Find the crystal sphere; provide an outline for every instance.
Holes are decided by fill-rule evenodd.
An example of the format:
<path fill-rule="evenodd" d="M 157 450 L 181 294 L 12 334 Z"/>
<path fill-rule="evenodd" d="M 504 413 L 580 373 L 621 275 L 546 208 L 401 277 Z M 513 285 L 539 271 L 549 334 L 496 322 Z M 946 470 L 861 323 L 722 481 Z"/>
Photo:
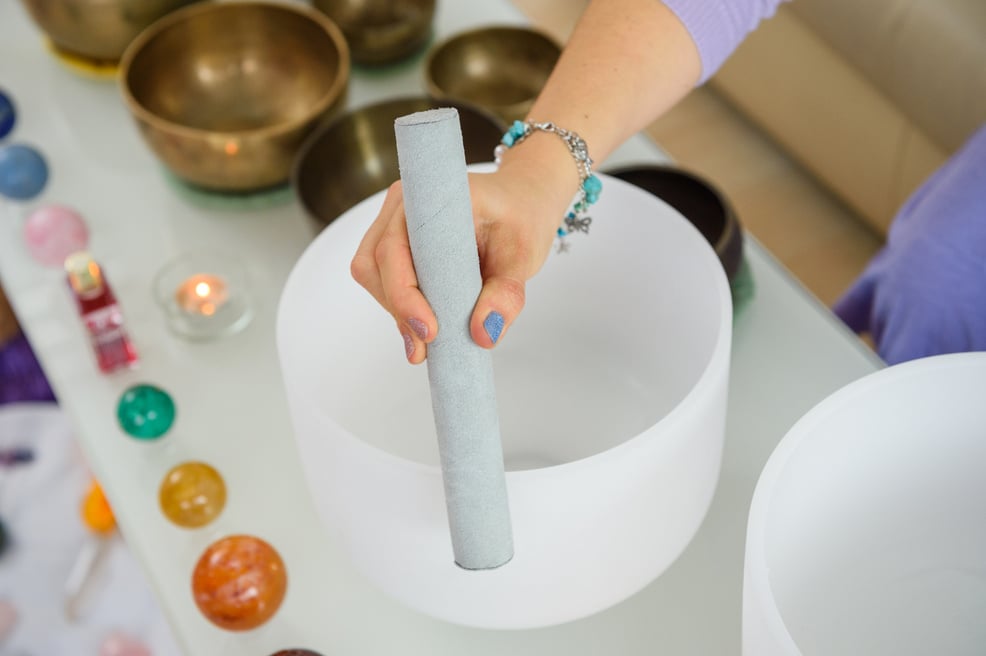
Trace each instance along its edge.
<path fill-rule="evenodd" d="M 92 531 L 105 534 L 111 532 L 116 526 L 115 516 L 101 487 L 97 482 L 93 480 L 83 500 L 81 508 L 81 515 L 84 523 Z"/>
<path fill-rule="evenodd" d="M 137 439 L 148 440 L 159 438 L 169 430 L 174 422 L 176 411 L 174 402 L 169 394 L 156 386 L 145 384 L 139 384 L 131 387 L 124 392 L 119 402 L 117 416 L 122 429 L 129 435 Z"/>
<path fill-rule="evenodd" d="M 99 656 L 152 656 L 152 653 L 146 645 L 134 638 L 126 634 L 119 631 L 114 631 L 105 638 L 100 646 Z"/>
<path fill-rule="evenodd" d="M 287 587 L 287 575 L 283 561 L 275 549 L 261 539 L 246 535 L 236 535 L 220 539 L 208 547 L 198 561 L 192 576 L 192 589 L 195 603 L 204 616 L 218 627 L 232 631 L 246 631 L 262 625 L 274 615 L 283 601 Z"/>
<path fill-rule="evenodd" d="M 6 137 L 13 129 L 16 119 L 16 111 L 12 100 L 8 94 L 0 90 L 0 139 Z"/>
<path fill-rule="evenodd" d="M 39 152 L 29 146 L 18 144 L 0 146 L 0 195 L 16 200 L 30 200 L 42 192 L 48 180 L 48 168 L 46 162 Z"/>
<path fill-rule="evenodd" d="M 31 212 L 25 223 L 24 236 L 28 251 L 35 260 L 44 266 L 55 267 L 62 267 L 66 257 L 72 253 L 87 249 L 89 238 L 88 230 L 85 222 L 79 213 L 67 207 L 56 205 L 45 205 Z"/>
<path fill-rule="evenodd" d="M 185 462 L 174 467 L 164 476 L 159 491 L 159 501 L 162 512 L 173 523 L 184 528 L 196 528 L 204 526 L 214 520 L 223 510 L 226 499 L 226 488 L 223 478 L 215 468 L 203 462 Z"/>

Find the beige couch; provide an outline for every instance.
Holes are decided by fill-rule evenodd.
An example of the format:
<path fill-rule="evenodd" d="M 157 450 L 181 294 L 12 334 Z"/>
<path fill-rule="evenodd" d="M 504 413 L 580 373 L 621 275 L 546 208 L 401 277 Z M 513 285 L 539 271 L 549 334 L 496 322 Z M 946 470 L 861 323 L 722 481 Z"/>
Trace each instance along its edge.
<path fill-rule="evenodd" d="M 977 127 L 986 122 L 986 0 L 798 0 L 782 6 L 776 16 L 760 25 L 712 80 L 712 85 L 883 235 L 899 206 L 920 182 L 962 144 Z"/>

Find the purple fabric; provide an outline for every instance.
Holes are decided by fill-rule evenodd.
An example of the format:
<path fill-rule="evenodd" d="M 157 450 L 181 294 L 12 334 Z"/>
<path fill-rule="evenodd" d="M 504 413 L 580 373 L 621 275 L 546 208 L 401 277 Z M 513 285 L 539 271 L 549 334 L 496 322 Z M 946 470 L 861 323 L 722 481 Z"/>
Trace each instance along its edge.
<path fill-rule="evenodd" d="M 7 403 L 37 401 L 54 401 L 55 397 L 39 364 L 24 334 L 19 334 L 0 346 L 0 405 Z"/>
<path fill-rule="evenodd" d="M 890 364 L 935 354 L 986 350 L 986 128 L 984 124 L 971 139 L 916 191 L 895 217 L 885 246 L 870 263 L 864 272 L 832 309 L 856 332 L 870 332 L 882 358 Z"/>
<path fill-rule="evenodd" d="M 745 38 L 764 19 L 773 15 L 782 0 L 663 0 L 664 4 L 681 20 L 697 46 L 702 64 L 702 74 L 698 84 L 702 84 L 714 74 Z"/>

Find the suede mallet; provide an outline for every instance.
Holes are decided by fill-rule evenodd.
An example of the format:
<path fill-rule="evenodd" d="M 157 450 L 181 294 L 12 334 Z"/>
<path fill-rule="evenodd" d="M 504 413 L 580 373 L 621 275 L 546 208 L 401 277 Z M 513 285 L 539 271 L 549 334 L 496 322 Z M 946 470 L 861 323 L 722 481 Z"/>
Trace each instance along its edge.
<path fill-rule="evenodd" d="M 464 569 L 479 570 L 501 567 L 513 557 L 513 542 L 497 410 L 491 353 L 475 344 L 470 335 L 469 321 L 482 285 L 460 123 L 456 109 L 442 108 L 400 117 L 394 123 L 410 245 L 419 287 L 435 312 L 439 326 L 437 337 L 428 347 L 428 372 L 443 475 L 447 510 L 455 563 Z"/>

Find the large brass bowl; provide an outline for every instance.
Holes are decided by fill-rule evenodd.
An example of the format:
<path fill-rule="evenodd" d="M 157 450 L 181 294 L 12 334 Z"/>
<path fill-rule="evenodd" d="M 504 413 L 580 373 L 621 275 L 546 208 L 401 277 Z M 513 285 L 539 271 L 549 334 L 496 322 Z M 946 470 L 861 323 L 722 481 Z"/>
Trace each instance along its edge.
<path fill-rule="evenodd" d="M 167 13 L 200 0 L 21 0 L 34 21 L 57 48 L 69 54 L 96 61 L 115 62 L 119 60 L 126 48 L 141 31 Z"/>
<path fill-rule="evenodd" d="M 313 0 L 314 6 L 327 15 L 338 25 L 346 37 L 354 62 L 372 65 L 390 63 L 409 56 L 424 46 L 430 35 L 435 9 L 435 0 Z"/>
<path fill-rule="evenodd" d="M 281 184 L 289 178 L 293 161 L 304 139 L 344 101 L 349 74 L 349 52 L 342 33 L 324 14 L 298 5 L 251 2 L 199 4 L 176 12 L 154 23 L 129 46 L 121 63 L 121 82 L 125 99 L 147 143 L 166 166 L 178 177 L 204 188 L 225 191 L 250 191 Z"/>
<path fill-rule="evenodd" d="M 387 187 L 399 178 L 394 122 L 398 117 L 424 110 L 452 106 L 458 110 L 463 137 L 465 156 L 468 163 L 492 161 L 493 150 L 504 133 L 504 125 L 494 116 L 478 108 L 461 102 L 438 101 L 422 97 L 413 97 L 386 101 L 358 109 L 339 116 L 330 124 L 311 137 L 299 153 L 293 175 L 293 183 L 299 199 L 318 231 L 360 201 Z"/>
<path fill-rule="evenodd" d="M 525 27 L 495 26 L 461 33 L 432 48 L 425 68 L 428 93 L 434 97 L 461 100 L 473 103 L 495 113 L 508 122 L 525 117 L 551 72 L 560 54 L 560 46 L 544 33 Z"/>

